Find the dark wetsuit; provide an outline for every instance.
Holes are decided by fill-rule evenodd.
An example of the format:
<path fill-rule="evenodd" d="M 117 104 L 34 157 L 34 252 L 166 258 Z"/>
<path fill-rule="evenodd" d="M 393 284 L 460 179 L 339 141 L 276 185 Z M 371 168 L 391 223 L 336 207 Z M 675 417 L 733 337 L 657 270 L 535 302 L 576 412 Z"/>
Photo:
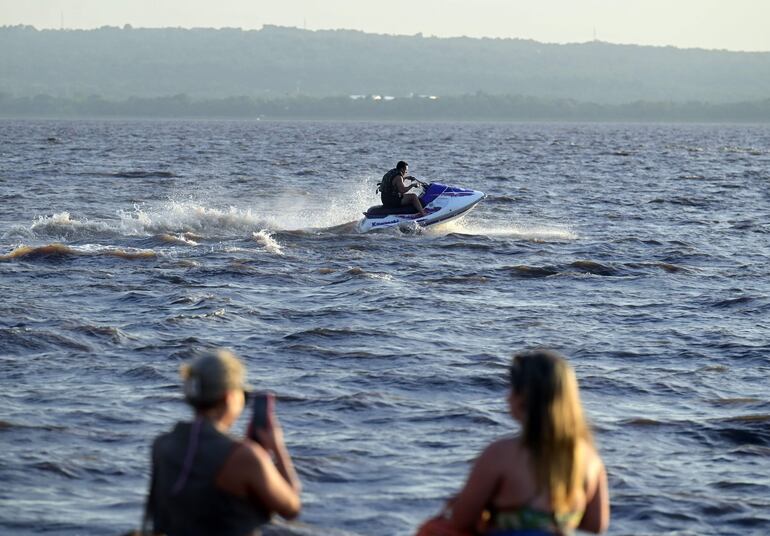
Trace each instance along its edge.
<path fill-rule="evenodd" d="M 380 184 L 381 198 L 382 204 L 387 208 L 401 207 L 402 198 L 402 194 L 398 191 L 393 182 L 396 177 L 400 175 L 399 171 L 395 168 L 389 171 L 384 175 Z"/>
<path fill-rule="evenodd" d="M 152 454 L 153 465 L 151 488 L 147 503 L 147 512 L 151 519 L 155 533 L 171 536 L 204 536 L 208 535 L 249 536 L 261 534 L 258 527 L 268 521 L 267 513 L 258 509 L 249 501 L 220 490 L 215 483 L 219 471 L 238 444 L 235 440 L 220 432 L 206 419 L 200 419 L 200 423 L 178 423 L 172 431 L 158 437 L 154 442 Z M 188 450 L 191 442 L 196 443 L 192 456 Z"/>

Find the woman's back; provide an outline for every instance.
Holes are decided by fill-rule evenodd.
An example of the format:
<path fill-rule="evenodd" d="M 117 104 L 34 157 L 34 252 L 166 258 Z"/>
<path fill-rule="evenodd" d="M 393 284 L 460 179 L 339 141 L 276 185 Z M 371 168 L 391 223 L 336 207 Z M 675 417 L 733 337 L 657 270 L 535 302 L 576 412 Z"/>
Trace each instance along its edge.
<path fill-rule="evenodd" d="M 489 527 L 494 530 L 529 529 L 537 529 L 552 532 L 570 532 L 579 526 L 586 508 L 586 497 L 594 495 L 603 465 L 594 448 L 587 441 L 582 441 L 578 449 L 578 463 L 584 476 L 585 487 L 574 494 L 572 503 L 565 511 L 555 512 L 551 506 L 551 498 L 548 490 L 539 490 L 533 468 L 532 456 L 519 437 L 503 439 L 492 444 L 489 448 L 489 454 L 482 463 L 492 463 L 498 474 L 497 478 L 498 484 L 495 492 L 488 505 L 490 514 Z"/>
<path fill-rule="evenodd" d="M 193 423 L 178 423 L 172 431 L 157 438 L 153 448 L 153 483 L 149 506 L 153 516 L 153 524 L 156 531 L 169 534 L 202 535 L 212 534 L 233 535 L 251 534 L 255 529 L 269 520 L 268 512 L 258 509 L 247 499 L 230 494 L 215 485 L 216 476 L 225 464 L 238 443 L 216 429 L 208 420 L 198 419 Z M 194 463 L 189 468 L 184 466 L 191 436 L 191 429 L 198 426 L 195 436 L 196 448 Z"/>
<path fill-rule="evenodd" d="M 609 511 L 606 475 L 603 464 L 592 443 L 591 435 L 583 416 L 576 377 L 565 359 L 556 352 L 542 350 L 515 355 L 510 371 L 511 388 L 508 397 L 509 413 L 521 426 L 521 436 L 502 439 L 489 445 L 478 458 L 463 489 L 452 505 L 452 525 L 465 531 L 477 527 L 484 511 L 490 512 L 489 525 L 493 530 L 533 530 L 555 534 L 567 533 L 577 528 L 597 532 L 605 531 L 609 521 Z"/>

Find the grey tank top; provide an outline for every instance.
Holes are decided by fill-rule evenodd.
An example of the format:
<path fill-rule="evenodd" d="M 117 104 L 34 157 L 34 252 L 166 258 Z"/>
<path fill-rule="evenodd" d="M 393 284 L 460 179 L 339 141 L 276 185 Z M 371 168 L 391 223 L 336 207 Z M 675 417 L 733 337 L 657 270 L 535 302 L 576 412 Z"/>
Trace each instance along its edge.
<path fill-rule="evenodd" d="M 232 495 L 217 488 L 215 482 L 220 469 L 238 444 L 235 440 L 220 432 L 207 419 L 201 419 L 198 427 L 193 423 L 178 423 L 171 432 L 158 436 L 153 445 L 153 473 L 148 508 L 155 532 L 172 536 L 182 535 L 187 536 L 210 535 L 233 536 L 260 535 L 259 526 L 269 521 L 269 514 L 246 500 Z M 192 443 L 194 447 L 193 453 L 188 449 Z"/>

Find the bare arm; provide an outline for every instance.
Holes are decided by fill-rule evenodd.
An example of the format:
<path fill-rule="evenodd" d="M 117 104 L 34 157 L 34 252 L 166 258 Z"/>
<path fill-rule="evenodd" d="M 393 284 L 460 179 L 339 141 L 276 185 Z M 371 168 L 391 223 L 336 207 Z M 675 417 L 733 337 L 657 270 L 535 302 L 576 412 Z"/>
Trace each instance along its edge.
<path fill-rule="evenodd" d="M 271 412 L 268 418 L 268 427 L 256 431 L 260 443 L 268 453 L 272 455 L 276 467 L 280 474 L 298 495 L 301 491 L 301 483 L 294 468 L 292 460 L 285 445 L 282 428 L 276 414 Z"/>
<path fill-rule="evenodd" d="M 263 460 L 262 464 L 265 468 L 265 476 L 270 494 L 277 499 L 276 503 L 270 508 L 289 520 L 297 516 L 301 507 L 300 497 L 301 489 L 301 483 L 295 471 L 291 457 L 286 448 L 282 428 L 276 414 L 271 412 L 268 417 L 268 428 L 261 428 L 256 431 L 261 444 L 264 448 L 257 449 L 258 458 L 265 454 L 267 461 Z"/>
<path fill-rule="evenodd" d="M 587 502 L 584 515 L 578 528 L 587 531 L 595 533 L 600 533 L 604 532 L 608 529 L 610 518 L 608 482 L 606 470 L 601 460 L 598 460 L 598 467 L 596 476 L 591 479 L 586 496 Z"/>
<path fill-rule="evenodd" d="M 253 445 L 252 448 L 255 452 L 260 468 L 254 475 L 261 477 L 252 480 L 252 490 L 256 492 L 261 504 L 265 506 L 268 510 L 276 512 L 286 519 L 294 519 L 299 513 L 301 508 L 300 489 L 299 481 L 295 473 L 289 456 L 285 449 L 283 454 L 276 454 L 278 467 L 274 464 L 269 455 L 265 450 Z M 287 478 L 283 473 L 288 470 L 293 477 Z"/>
<path fill-rule="evenodd" d="M 452 504 L 452 512 L 451 521 L 455 528 L 462 530 L 475 530 L 485 507 L 491 501 L 499 479 L 495 461 L 495 453 L 496 447 L 494 443 L 485 449 L 476 461 L 465 485 Z"/>
<path fill-rule="evenodd" d="M 417 187 L 417 183 L 413 183 L 408 186 L 404 185 L 404 178 L 400 176 L 396 176 L 394 180 L 394 184 L 398 192 L 402 194 L 407 193 L 411 189 Z M 411 177 L 405 177 L 408 178 L 413 178 Z"/>
<path fill-rule="evenodd" d="M 297 475 L 290 455 L 289 454 L 287 449 L 282 445 L 279 449 L 275 451 L 273 460 L 279 473 L 294 491 L 299 495 L 302 488 L 301 483 Z"/>
<path fill-rule="evenodd" d="M 243 440 L 225 464 L 217 484 L 224 489 L 239 496 L 245 496 L 252 500 L 255 507 L 278 513 L 286 519 L 293 519 L 299 514 L 301 507 L 301 483 L 296 473 L 290 456 L 284 444 L 282 429 L 276 415 L 272 412 L 268 417 L 268 427 L 256 430 L 260 444 L 247 439 Z"/>
<path fill-rule="evenodd" d="M 235 449 L 224 465 L 217 479 L 217 486 L 228 493 L 248 499 L 257 509 L 277 513 L 287 519 L 293 519 L 298 515 L 301 508 L 300 494 L 293 488 L 279 472 L 268 453 L 259 445 L 249 440 L 244 440 Z"/>

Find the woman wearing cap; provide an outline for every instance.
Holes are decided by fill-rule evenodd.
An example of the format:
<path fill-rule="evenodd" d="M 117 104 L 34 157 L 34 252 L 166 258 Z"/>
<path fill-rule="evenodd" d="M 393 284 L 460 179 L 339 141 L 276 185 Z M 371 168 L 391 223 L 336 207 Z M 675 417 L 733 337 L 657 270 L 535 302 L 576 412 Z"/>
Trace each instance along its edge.
<path fill-rule="evenodd" d="M 259 443 L 248 439 L 233 439 L 227 433 L 242 412 L 245 402 L 245 370 L 239 359 L 231 351 L 220 349 L 203 355 L 182 369 L 185 397 L 196 413 L 193 422 L 178 422 L 171 431 L 156 438 L 152 450 L 152 472 L 143 530 L 151 521 L 153 533 L 171 536 L 220 535 L 241 536 L 259 534 L 259 526 L 267 522 L 273 512 L 289 519 L 296 517 L 301 509 L 300 492 L 301 486 L 284 443 L 282 430 L 277 418 L 271 414 L 268 427 L 257 431 Z"/>
<path fill-rule="evenodd" d="M 584 419 L 574 372 L 562 356 L 554 351 L 538 350 L 515 355 L 510 371 L 510 390 L 508 404 L 511 416 L 522 425 L 521 435 L 500 439 L 488 446 L 475 462 L 464 488 L 452 502 L 448 518 L 441 522 L 460 533 L 480 532 L 497 535 L 525 535 L 568 534 L 577 529 L 598 533 L 605 531 L 609 523 L 609 502 L 606 469 L 593 444 L 591 435 Z"/>

